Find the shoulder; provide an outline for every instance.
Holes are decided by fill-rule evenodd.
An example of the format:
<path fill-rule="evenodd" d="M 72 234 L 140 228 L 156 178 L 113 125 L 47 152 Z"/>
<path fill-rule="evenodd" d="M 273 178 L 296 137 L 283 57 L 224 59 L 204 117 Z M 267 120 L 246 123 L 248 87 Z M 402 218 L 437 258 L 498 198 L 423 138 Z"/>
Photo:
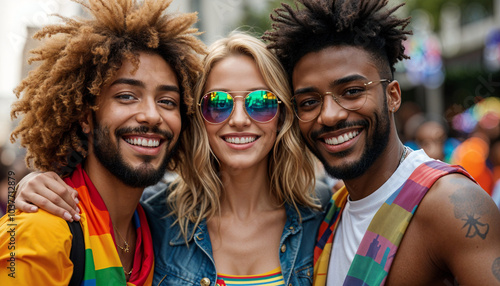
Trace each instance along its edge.
<path fill-rule="evenodd" d="M 321 222 L 323 221 L 326 208 L 331 199 L 332 195 L 331 189 L 323 182 L 317 180 L 315 187 L 314 194 L 316 198 L 316 202 L 321 206 L 321 210 L 314 209 L 302 207 L 299 207 L 299 210 L 301 218 L 301 223 L 303 227 L 306 231 L 312 231 L 315 233 Z M 287 220 L 294 221 L 298 219 L 296 212 L 292 205 L 287 205 Z"/>
<path fill-rule="evenodd" d="M 425 198 L 425 202 L 431 206 L 437 207 L 438 206 L 447 206 L 453 208 L 457 207 L 466 209 L 471 207 L 478 208 L 476 207 L 482 208 L 488 206 L 493 202 L 491 198 L 480 186 L 464 175 L 457 173 L 452 173 L 439 178 L 432 186 L 429 190 Z"/>
<path fill-rule="evenodd" d="M 1 228 L 5 228 L 10 224 L 16 226 L 17 234 L 22 235 L 26 234 L 35 235 L 41 235 L 42 237 L 48 235 L 58 236 L 62 237 L 67 236 L 69 237 L 70 233 L 67 222 L 63 219 L 57 216 L 51 214 L 41 209 L 34 213 L 28 213 L 17 211 L 11 216 L 6 218 L 5 223 L 2 219 L 2 224 Z M 39 239 L 40 237 L 36 236 L 32 239 Z"/>
<path fill-rule="evenodd" d="M 168 215 L 169 211 L 167 207 L 167 198 L 170 191 L 172 185 L 162 182 L 156 185 L 146 188 L 141 199 L 141 204 L 148 215 L 163 216 Z"/>
<path fill-rule="evenodd" d="M 419 207 L 419 214 L 434 221 L 440 221 L 446 219 L 453 221 L 457 219 L 464 219 L 467 215 L 493 213 L 498 210 L 489 195 L 478 185 L 464 175 L 457 173 L 452 173 L 439 178 L 431 187 L 423 199 Z"/>
<path fill-rule="evenodd" d="M 0 228 L 2 232 L 0 236 L 6 235 L 6 230 L 12 229 L 15 230 L 15 235 L 16 241 L 19 247 L 23 247 L 24 244 L 34 248 L 43 248 L 45 252 L 58 249 L 64 249 L 69 250 L 71 247 L 72 234 L 66 221 L 41 209 L 34 213 L 16 212 L 14 216 L 8 217 L 4 222 L 3 218 Z"/>
<path fill-rule="evenodd" d="M 491 277 L 491 271 L 487 272 L 500 260 L 500 211 L 487 193 L 465 175 L 454 173 L 442 177 L 435 182 L 423 199 L 410 226 L 416 227 L 417 236 L 425 237 L 428 252 L 433 257 L 433 261 L 438 261 L 447 267 L 459 279 L 460 283 L 466 284 L 479 277 Z M 500 280 L 500 274 L 496 274 L 496 279 Z"/>
<path fill-rule="evenodd" d="M 170 187 L 171 183 L 164 180 L 161 180 L 161 181 L 154 185 L 148 187 L 144 189 L 144 191 L 141 197 L 141 202 L 145 202 L 149 200 L 152 197 L 156 195 L 161 194 L 165 195 Z"/>
<path fill-rule="evenodd" d="M 318 202 L 321 206 L 323 210 L 325 210 L 332 196 L 332 192 L 331 188 L 327 187 L 329 186 L 322 181 L 318 180 L 317 179 L 314 192 L 318 200 Z"/>
<path fill-rule="evenodd" d="M 465 176 L 460 174 L 449 174 L 438 179 L 423 199 L 418 209 L 415 217 L 422 227 L 421 231 L 431 239 L 435 241 L 433 244 L 436 248 L 449 253 L 455 253 L 460 249 L 474 249 L 479 245 L 486 246 L 493 243 L 500 245 L 500 213 L 497 207 L 489 195 L 475 183 Z"/>
<path fill-rule="evenodd" d="M 453 208 L 456 202 L 463 199 L 467 200 L 472 204 L 483 202 L 491 201 L 491 197 L 465 173 L 463 169 L 458 167 L 434 160 L 430 160 L 419 165 L 410 176 L 410 180 L 415 184 L 406 185 L 412 188 L 419 188 L 422 190 L 429 188 L 419 206 L 419 210 L 427 208 L 431 209 L 436 208 L 430 214 L 438 214 L 441 210 L 445 211 L 448 208 Z"/>
<path fill-rule="evenodd" d="M 169 215 L 171 210 L 167 203 L 167 199 L 173 185 L 164 185 L 164 188 L 159 189 L 145 200 L 141 199 L 141 204 L 146 214 L 155 247 L 164 243 L 165 241 L 170 239 L 177 232 L 172 230 L 175 228 L 171 225 L 175 222 L 175 217 Z"/>
<path fill-rule="evenodd" d="M 4 269 L 2 262 L 14 258 L 15 269 L 11 272 L 16 278 L 16 285 L 63 285 L 68 283 L 71 277 L 73 265 L 70 259 L 70 255 L 72 242 L 72 236 L 67 221 L 39 209 L 36 213 L 15 212 L 11 217 L 3 217 L 0 221 L 0 266 Z"/>

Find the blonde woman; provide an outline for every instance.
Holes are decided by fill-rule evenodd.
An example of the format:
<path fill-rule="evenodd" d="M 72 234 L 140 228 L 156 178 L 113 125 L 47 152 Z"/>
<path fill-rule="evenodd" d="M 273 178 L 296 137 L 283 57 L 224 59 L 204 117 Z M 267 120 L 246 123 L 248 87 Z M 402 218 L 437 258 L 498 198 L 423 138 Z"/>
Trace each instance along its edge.
<path fill-rule="evenodd" d="M 314 240 L 323 216 L 319 203 L 314 194 L 314 162 L 301 139 L 297 125 L 293 124 L 294 116 L 286 74 L 276 58 L 259 39 L 240 33 L 234 33 L 227 38 L 219 40 L 209 47 L 209 52 L 203 63 L 203 73 L 195 89 L 195 102 L 197 106 L 192 123 L 183 134 L 192 143 L 190 155 L 180 167 L 180 175 L 169 190 L 162 190 L 142 203 L 149 218 L 155 248 L 155 285 L 308 285 L 312 285 Z M 325 187 L 318 195 L 324 201 L 328 201 L 330 194 Z"/>

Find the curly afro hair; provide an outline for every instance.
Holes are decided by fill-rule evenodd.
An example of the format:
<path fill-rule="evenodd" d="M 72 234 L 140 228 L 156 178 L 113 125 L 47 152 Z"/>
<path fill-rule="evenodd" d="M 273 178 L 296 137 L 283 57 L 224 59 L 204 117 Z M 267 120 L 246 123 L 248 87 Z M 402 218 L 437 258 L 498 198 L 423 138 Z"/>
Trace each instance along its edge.
<path fill-rule="evenodd" d="M 271 17 L 273 22 L 272 29 L 264 34 L 263 39 L 269 41 L 268 48 L 275 50 L 280 60 L 291 77 L 295 65 L 307 53 L 319 51 L 330 46 L 354 46 L 362 48 L 371 53 L 380 70 L 381 75 L 393 77 L 395 63 L 408 57 L 404 54 L 404 47 L 402 43 L 411 32 L 404 29 L 410 22 L 409 18 L 401 19 L 392 14 L 404 4 L 385 10 L 388 0 L 297 0 L 295 9 L 284 2 L 281 7 L 275 9 Z"/>
<path fill-rule="evenodd" d="M 19 137 L 21 146 L 27 148 L 26 163 L 31 167 L 44 171 L 54 171 L 63 176 L 71 173 L 74 167 L 86 157 L 88 149 L 87 140 L 80 127 L 80 121 L 90 112 L 97 109 L 96 100 L 102 87 L 116 74 L 124 59 L 130 60 L 137 68 L 139 52 L 148 52 L 160 54 L 177 74 L 183 98 L 181 110 L 186 121 L 193 107 L 192 89 L 201 69 L 200 55 L 206 53 L 204 44 L 197 38 L 198 30 L 191 27 L 197 20 L 196 14 L 169 14 L 163 13 L 172 1 L 143 0 L 89 0 L 85 2 L 74 0 L 86 8 L 90 15 L 91 19 L 72 19 L 59 16 L 63 23 L 46 26 L 34 35 L 35 39 L 44 40 L 40 48 L 33 50 L 34 57 L 28 63 L 38 61 L 42 64 L 28 75 L 14 91 L 19 100 L 12 107 L 11 115 L 13 119 L 22 116 L 21 121 L 11 135 L 12 143 Z M 173 169 L 182 156 L 182 142 L 179 151 L 174 155 L 170 169 Z M 183 121 L 183 127 L 188 123 Z"/>

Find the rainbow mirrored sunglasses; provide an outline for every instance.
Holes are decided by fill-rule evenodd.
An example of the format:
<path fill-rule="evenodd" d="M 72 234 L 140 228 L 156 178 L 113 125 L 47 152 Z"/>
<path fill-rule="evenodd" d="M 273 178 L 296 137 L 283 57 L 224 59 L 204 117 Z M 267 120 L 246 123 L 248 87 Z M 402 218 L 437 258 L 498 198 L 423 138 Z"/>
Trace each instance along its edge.
<path fill-rule="evenodd" d="M 253 91 L 233 91 L 233 93 L 238 92 L 246 92 L 246 96 L 232 96 L 229 92 L 221 91 L 212 91 L 207 93 L 203 96 L 198 104 L 203 118 L 208 122 L 214 124 L 225 122 L 231 115 L 234 109 L 234 100 L 239 97 L 244 98 L 245 110 L 249 117 L 258 122 L 263 123 L 268 122 L 274 118 L 278 111 L 278 104 L 281 103 L 275 94 L 270 91 L 264 90 L 255 90 Z"/>

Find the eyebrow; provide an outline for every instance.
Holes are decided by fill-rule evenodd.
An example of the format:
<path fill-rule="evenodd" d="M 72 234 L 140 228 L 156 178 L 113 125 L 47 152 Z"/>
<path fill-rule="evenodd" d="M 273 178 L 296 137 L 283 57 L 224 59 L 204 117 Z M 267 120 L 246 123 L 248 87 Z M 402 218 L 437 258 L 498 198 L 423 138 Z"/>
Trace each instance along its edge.
<path fill-rule="evenodd" d="M 367 78 L 361 75 L 357 74 L 353 74 L 333 81 L 329 84 L 329 88 L 333 88 L 337 86 L 359 80 L 368 80 Z M 318 90 L 316 87 L 310 86 L 309 87 L 301 88 L 294 91 L 294 95 L 299 94 L 301 94 L 311 92 L 317 92 Z"/>
<path fill-rule="evenodd" d="M 119 84 L 123 84 L 145 88 L 146 86 L 144 82 L 139 80 L 127 78 L 120 78 L 116 80 L 109 86 L 111 86 Z M 158 91 L 172 91 L 180 93 L 180 88 L 174 85 L 160 85 L 156 87 L 157 92 Z"/>
<path fill-rule="evenodd" d="M 347 83 L 348 83 L 359 80 L 368 80 L 367 78 L 361 75 L 357 74 L 353 74 L 336 80 L 329 84 L 329 86 L 330 88 Z"/>

